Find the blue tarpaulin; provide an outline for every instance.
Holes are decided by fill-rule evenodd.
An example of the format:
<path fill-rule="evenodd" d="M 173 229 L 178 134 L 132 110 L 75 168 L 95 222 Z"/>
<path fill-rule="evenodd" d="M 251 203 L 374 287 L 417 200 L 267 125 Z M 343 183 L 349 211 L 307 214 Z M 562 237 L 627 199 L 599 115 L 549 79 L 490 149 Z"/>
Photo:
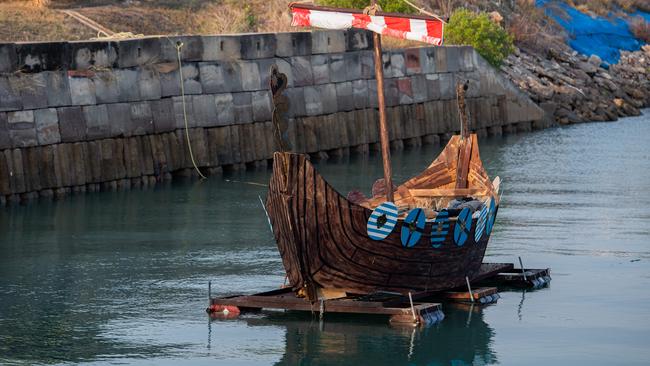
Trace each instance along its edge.
<path fill-rule="evenodd" d="M 620 57 L 620 50 L 636 51 L 645 43 L 634 37 L 630 30 L 627 20 L 613 16 L 608 18 L 602 17 L 592 17 L 561 1 L 545 0 L 536 0 L 536 6 L 545 8 L 545 12 L 562 26 L 567 32 L 569 36 L 568 43 L 574 50 L 588 56 L 593 54 L 597 55 L 607 64 L 616 64 Z M 639 16 L 650 22 L 650 13 L 638 11 L 628 15 L 632 17 Z"/>

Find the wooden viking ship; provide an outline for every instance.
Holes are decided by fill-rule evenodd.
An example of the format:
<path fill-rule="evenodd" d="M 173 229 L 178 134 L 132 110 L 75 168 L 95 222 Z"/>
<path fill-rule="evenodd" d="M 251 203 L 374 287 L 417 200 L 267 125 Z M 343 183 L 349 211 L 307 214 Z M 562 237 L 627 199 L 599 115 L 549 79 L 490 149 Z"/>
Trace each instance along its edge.
<path fill-rule="evenodd" d="M 284 151 L 273 153 L 273 170 L 266 202 L 266 207 L 290 286 L 296 291 L 312 300 L 353 294 L 431 292 L 459 287 L 478 275 L 498 208 L 499 179 L 490 182 L 480 158 L 477 135 L 469 133 L 464 98 L 467 83 L 457 87 L 461 124 L 461 134 L 453 136 L 438 157 L 418 175 L 396 187 L 392 184 L 388 135 L 384 110 L 383 81 L 380 38 L 375 32 L 375 59 L 380 119 L 380 134 L 384 167 L 383 189 L 373 189 L 375 196 L 367 199 L 349 199 L 339 193 L 321 176 L 310 162 L 308 155 Z M 270 82 L 274 97 L 286 111 L 286 100 L 280 98 L 282 87 L 287 81 L 275 70 Z M 316 7 L 292 4 L 295 24 L 296 11 L 304 18 L 306 10 L 315 11 Z M 370 8 L 373 17 L 387 15 Z M 274 112 L 274 122 L 278 127 L 280 116 Z M 342 9 L 328 9 L 329 12 L 342 12 Z M 280 130 L 275 137 L 283 136 Z M 425 21 L 441 21 L 433 18 Z"/>

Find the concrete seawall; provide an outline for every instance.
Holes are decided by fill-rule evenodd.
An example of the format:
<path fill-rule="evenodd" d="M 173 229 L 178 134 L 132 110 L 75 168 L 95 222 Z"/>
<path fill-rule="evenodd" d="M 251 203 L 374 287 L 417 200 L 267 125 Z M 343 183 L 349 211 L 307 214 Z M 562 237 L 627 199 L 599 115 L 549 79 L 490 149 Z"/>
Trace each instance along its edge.
<path fill-rule="evenodd" d="M 275 149 L 271 121 L 271 97 L 268 88 L 269 67 L 274 63 L 288 76 L 290 107 L 289 138 L 295 152 L 344 154 L 350 148 L 362 152 L 374 148 L 378 141 L 376 88 L 371 36 L 362 30 L 211 36 L 155 37 L 114 41 L 0 44 L 0 202 L 25 200 L 39 196 L 63 195 L 72 191 L 111 189 L 135 185 L 149 185 L 178 173 L 187 174 L 192 166 L 188 152 L 180 77 L 182 72 L 186 112 L 191 144 L 198 165 L 207 172 L 266 163 Z M 426 47 L 384 52 L 385 89 L 391 138 L 395 147 L 438 141 L 459 128 L 454 90 L 457 80 L 470 80 L 468 102 L 473 130 L 484 135 L 544 128 L 550 123 L 541 110 L 512 84 L 491 67 L 470 47 Z M 182 69 L 178 67 L 177 46 L 180 42 Z"/>

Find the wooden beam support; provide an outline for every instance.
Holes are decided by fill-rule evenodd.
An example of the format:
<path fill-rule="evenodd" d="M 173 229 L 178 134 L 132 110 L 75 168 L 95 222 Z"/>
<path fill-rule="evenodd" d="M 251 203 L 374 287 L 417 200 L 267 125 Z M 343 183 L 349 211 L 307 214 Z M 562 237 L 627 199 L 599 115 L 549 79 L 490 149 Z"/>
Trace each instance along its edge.
<path fill-rule="evenodd" d="M 381 36 L 377 33 L 373 31 L 374 49 L 374 57 L 375 71 L 377 83 L 378 104 L 379 112 L 379 124 L 380 140 L 382 155 L 384 175 L 386 190 L 386 199 L 390 202 L 394 201 L 392 177 L 392 171 L 390 153 L 390 143 L 385 108 L 384 84 L 382 55 L 381 40 Z M 376 6 L 376 0 L 371 0 L 371 6 Z"/>
<path fill-rule="evenodd" d="M 483 188 L 453 188 L 449 189 L 409 189 L 411 196 L 418 197 L 443 197 L 452 196 L 459 197 L 476 196 L 480 196 L 487 195 L 488 191 Z"/>
<path fill-rule="evenodd" d="M 210 301 L 212 305 L 225 305 L 256 309 L 266 308 L 269 309 L 280 309 L 319 312 L 319 305 L 318 301 L 313 303 L 306 299 L 297 297 L 291 293 L 285 296 L 281 295 L 269 296 L 261 295 L 239 296 L 223 298 L 214 298 Z M 386 315 L 407 315 L 412 317 L 411 307 L 406 304 L 400 306 L 388 307 L 384 305 L 384 302 L 360 301 L 352 299 L 334 299 L 324 301 L 324 312 L 339 313 L 371 314 Z M 440 310 L 440 303 L 427 303 L 415 305 L 416 312 L 427 310 Z"/>

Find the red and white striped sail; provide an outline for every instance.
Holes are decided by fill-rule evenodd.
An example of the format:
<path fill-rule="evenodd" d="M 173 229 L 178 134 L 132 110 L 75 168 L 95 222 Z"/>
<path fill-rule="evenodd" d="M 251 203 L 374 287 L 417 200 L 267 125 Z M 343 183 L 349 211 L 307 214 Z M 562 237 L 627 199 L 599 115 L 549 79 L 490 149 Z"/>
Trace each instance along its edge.
<path fill-rule="evenodd" d="M 330 29 L 342 29 L 355 28 L 366 29 L 387 36 L 423 42 L 440 46 L 443 42 L 443 32 L 444 24 L 440 19 L 420 17 L 410 17 L 405 15 L 392 13 L 380 13 L 376 15 L 366 15 L 359 11 L 340 9 L 333 10 L 325 8 L 318 8 L 296 4 L 291 4 L 292 16 L 292 26 L 316 27 Z"/>

